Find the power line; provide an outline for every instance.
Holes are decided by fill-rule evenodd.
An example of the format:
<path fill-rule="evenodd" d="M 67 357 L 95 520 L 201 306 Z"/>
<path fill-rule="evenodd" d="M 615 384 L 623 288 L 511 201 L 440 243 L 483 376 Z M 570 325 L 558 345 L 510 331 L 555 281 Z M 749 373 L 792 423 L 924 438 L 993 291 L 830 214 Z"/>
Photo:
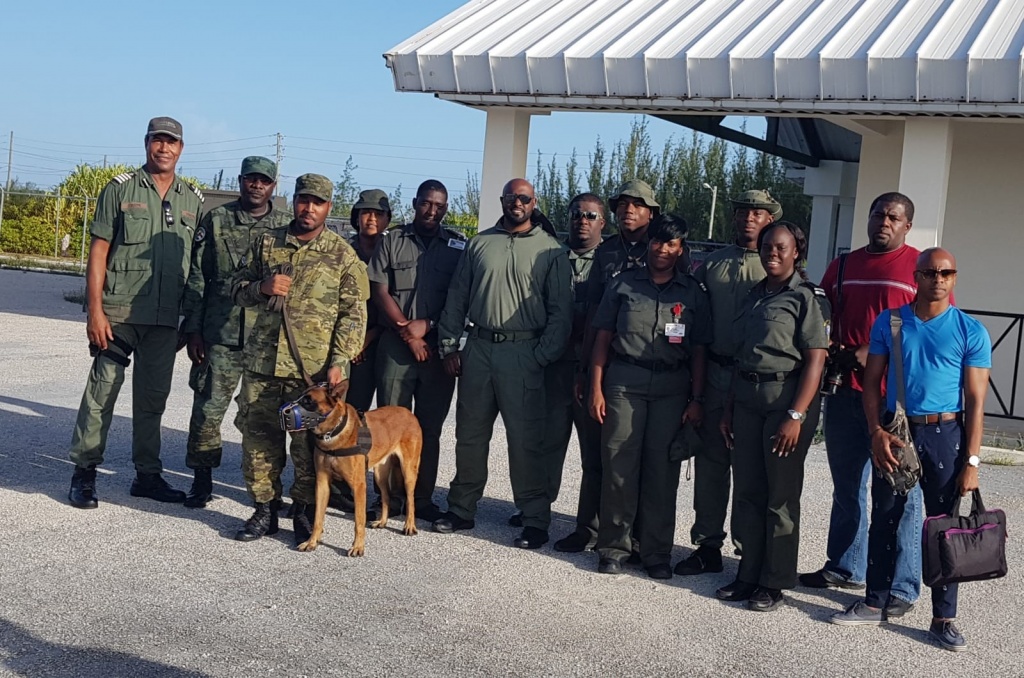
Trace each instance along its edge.
<path fill-rule="evenodd" d="M 123 146 L 89 145 L 77 144 L 27 138 L 23 140 L 39 143 L 63 146 L 68 146 L 82 148 L 89 148 L 134 149 L 139 147 L 137 145 Z M 219 140 L 203 142 L 187 143 L 190 146 L 202 146 L 229 143 L 274 137 L 273 133 L 266 135 L 224 140 Z"/>

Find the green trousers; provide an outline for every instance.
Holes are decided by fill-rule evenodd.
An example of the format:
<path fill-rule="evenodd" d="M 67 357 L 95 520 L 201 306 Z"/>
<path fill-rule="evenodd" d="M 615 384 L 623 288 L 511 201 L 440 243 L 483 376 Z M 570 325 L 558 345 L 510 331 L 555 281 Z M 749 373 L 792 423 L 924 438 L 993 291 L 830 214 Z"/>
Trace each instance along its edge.
<path fill-rule="evenodd" d="M 721 549 L 726 536 L 725 522 L 729 505 L 731 480 L 732 453 L 726 446 L 719 429 L 727 394 L 709 385 L 703 419 L 699 432 L 700 445 L 695 450 L 694 496 L 693 503 L 695 518 L 690 533 L 693 545 Z M 731 526 L 732 540 L 736 549 L 740 551 L 740 543 L 736 536 L 734 515 Z"/>
<path fill-rule="evenodd" d="M 161 420 L 171 386 L 178 333 L 176 328 L 165 326 L 111 323 L 114 336 L 129 347 L 133 366 L 132 387 L 132 457 L 137 473 L 161 473 Z M 70 459 L 81 468 L 102 464 L 116 401 L 124 381 L 125 367 L 107 355 L 101 354 L 93 360 L 79 409 L 72 438 Z M 108 351 L 124 356 L 126 352 L 113 344 L 108 344 Z"/>
<path fill-rule="evenodd" d="M 623 561 L 631 554 L 634 534 L 640 543 L 640 557 L 645 567 L 669 563 L 674 540 L 677 495 L 681 463 L 669 460 L 669 449 L 673 438 L 680 428 L 690 389 L 690 377 L 687 369 L 658 372 L 612 360 L 606 372 L 603 387 L 606 404 L 606 416 L 602 431 L 602 481 L 599 525 L 596 548 L 601 558 Z M 634 528 L 638 514 L 644 518 Z"/>
<path fill-rule="evenodd" d="M 575 399 L 574 389 L 577 361 L 560 360 L 545 367 L 545 398 L 547 413 L 544 440 L 547 450 L 546 455 L 551 463 L 548 490 L 552 504 L 557 498 L 560 488 L 565 458 L 573 428 L 575 428 L 581 452 L 581 459 L 584 470 L 584 482 L 593 481 L 593 472 L 587 477 L 587 450 L 594 447 L 598 449 L 596 487 L 588 488 L 587 496 L 596 494 L 592 510 L 577 512 L 577 517 L 587 514 L 589 518 L 582 525 L 589 527 L 592 521 L 595 536 L 600 489 L 600 426 Z M 580 503 L 584 510 L 584 491 L 581 484 Z"/>
<path fill-rule="evenodd" d="M 242 471 L 249 495 L 256 503 L 267 503 L 282 496 L 282 486 L 280 478 L 286 463 L 285 445 L 287 433 L 280 428 L 278 411 L 283 403 L 296 400 L 307 387 L 302 380 L 276 378 L 246 370 L 243 374 L 236 425 L 242 434 Z M 315 502 L 315 471 L 313 457 L 314 446 L 306 431 L 292 434 L 290 449 L 294 470 L 294 479 L 289 494 L 294 502 L 311 503 Z"/>
<path fill-rule="evenodd" d="M 510 478 L 516 508 L 523 513 L 523 526 L 547 530 L 550 524 L 549 478 L 551 465 L 543 439 L 546 414 L 543 369 L 533 355 L 538 340 L 494 343 L 470 337 L 461 355 L 462 375 L 458 382 L 458 399 L 456 409 L 456 474 L 451 484 L 448 496 L 449 511 L 464 519 L 473 519 L 487 481 L 489 446 L 496 417 L 501 414 L 507 435 Z"/>
<path fill-rule="evenodd" d="M 738 379 L 735 389 L 736 400 L 733 418 L 734 445 L 733 454 L 733 528 L 743 548 L 737 578 L 741 582 L 776 589 L 787 589 L 796 586 L 800 517 L 800 505 L 804 475 L 804 462 L 815 432 L 820 412 L 821 398 L 814 398 L 802 426 L 796 449 L 784 458 L 772 452 L 775 435 L 781 423 L 786 422 L 799 379 L 792 379 L 783 383 L 754 384 Z"/>
<path fill-rule="evenodd" d="M 221 426 L 244 369 L 241 348 L 215 344 L 205 344 L 206 356 L 201 364 L 193 366 L 190 372 L 189 384 L 194 393 L 187 446 L 186 464 L 189 469 L 220 467 L 222 456 Z"/>
<path fill-rule="evenodd" d="M 423 445 L 419 470 L 415 491 L 415 505 L 420 508 L 433 504 L 433 495 L 437 480 L 440 452 L 440 438 L 444 423 L 448 415 L 455 389 L 455 379 L 445 373 L 441 359 L 435 355 L 427 362 L 417 362 L 403 340 L 395 332 L 385 331 L 378 342 L 377 367 L 377 397 L 379 406 L 391 405 L 404 407 L 413 411 L 419 422 L 423 433 Z"/>

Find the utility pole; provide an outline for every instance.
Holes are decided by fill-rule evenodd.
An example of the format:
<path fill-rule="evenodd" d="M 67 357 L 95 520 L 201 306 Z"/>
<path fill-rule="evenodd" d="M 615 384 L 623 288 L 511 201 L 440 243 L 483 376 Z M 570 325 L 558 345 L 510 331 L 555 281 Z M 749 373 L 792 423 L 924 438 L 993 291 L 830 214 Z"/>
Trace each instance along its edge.
<path fill-rule="evenodd" d="M 107 156 L 108 155 L 104 154 L 103 159 L 103 168 L 106 169 L 107 167 Z"/>
<path fill-rule="evenodd" d="M 276 183 L 280 176 L 280 168 L 283 157 L 283 148 L 282 144 L 283 136 L 279 131 L 276 135 L 276 157 L 275 157 L 278 176 L 274 177 Z"/>
<path fill-rule="evenodd" d="M 10 190 L 12 165 L 13 147 L 13 131 L 11 131 L 9 137 L 8 160 L 7 175 L 5 185 L 5 190 L 9 192 Z"/>
<path fill-rule="evenodd" d="M 711 190 L 712 194 L 712 201 L 708 232 L 708 242 L 712 241 L 713 228 L 716 208 L 718 187 L 717 185 L 713 186 L 706 182 L 701 185 L 706 189 Z"/>

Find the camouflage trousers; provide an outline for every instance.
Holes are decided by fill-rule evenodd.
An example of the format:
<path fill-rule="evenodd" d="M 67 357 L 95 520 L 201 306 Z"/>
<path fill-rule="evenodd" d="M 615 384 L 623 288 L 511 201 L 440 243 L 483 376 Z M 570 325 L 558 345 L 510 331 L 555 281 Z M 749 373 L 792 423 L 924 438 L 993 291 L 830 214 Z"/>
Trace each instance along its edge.
<path fill-rule="evenodd" d="M 206 344 L 206 359 L 201 364 L 192 366 L 188 383 L 194 393 L 187 445 L 186 464 L 190 469 L 220 467 L 222 456 L 222 445 L 221 430 L 222 422 L 243 371 L 243 351 L 239 348 L 216 344 Z"/>
<path fill-rule="evenodd" d="M 239 410 L 235 423 L 242 434 L 242 471 L 249 495 L 257 503 L 267 503 L 282 496 L 281 475 L 287 463 L 285 446 L 287 433 L 280 428 L 278 411 L 283 403 L 296 400 L 307 387 L 302 380 L 276 378 L 246 370 L 243 375 L 239 403 Z M 313 503 L 315 499 L 315 473 L 312 442 L 306 431 L 292 435 L 290 449 L 294 471 L 294 479 L 289 494 L 294 502 Z"/>

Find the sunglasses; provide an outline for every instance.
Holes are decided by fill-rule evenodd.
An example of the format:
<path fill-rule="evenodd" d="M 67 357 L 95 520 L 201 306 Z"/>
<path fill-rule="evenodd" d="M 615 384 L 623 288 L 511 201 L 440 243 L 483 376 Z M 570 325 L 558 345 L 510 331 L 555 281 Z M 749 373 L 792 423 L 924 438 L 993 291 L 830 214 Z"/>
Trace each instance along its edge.
<path fill-rule="evenodd" d="M 164 200 L 162 204 L 163 213 L 165 222 L 167 226 L 174 226 L 175 222 L 175 219 L 170 201 Z"/>
<path fill-rule="evenodd" d="M 926 279 L 933 280 L 939 277 L 946 279 L 956 275 L 958 271 L 955 269 L 924 269 L 915 271 Z"/>
<path fill-rule="evenodd" d="M 502 200 L 505 204 L 512 205 L 518 202 L 524 205 L 529 205 L 534 199 L 534 197 L 523 194 L 510 194 L 502 194 Z"/>
<path fill-rule="evenodd" d="M 243 179 L 250 183 L 256 184 L 256 183 L 267 186 L 272 185 L 275 180 L 262 174 L 252 173 L 254 174 L 243 175 Z"/>
<path fill-rule="evenodd" d="M 577 209 L 570 210 L 570 219 L 577 220 L 585 219 L 592 222 L 601 218 L 601 216 L 598 212 L 590 211 L 584 211 Z"/>

